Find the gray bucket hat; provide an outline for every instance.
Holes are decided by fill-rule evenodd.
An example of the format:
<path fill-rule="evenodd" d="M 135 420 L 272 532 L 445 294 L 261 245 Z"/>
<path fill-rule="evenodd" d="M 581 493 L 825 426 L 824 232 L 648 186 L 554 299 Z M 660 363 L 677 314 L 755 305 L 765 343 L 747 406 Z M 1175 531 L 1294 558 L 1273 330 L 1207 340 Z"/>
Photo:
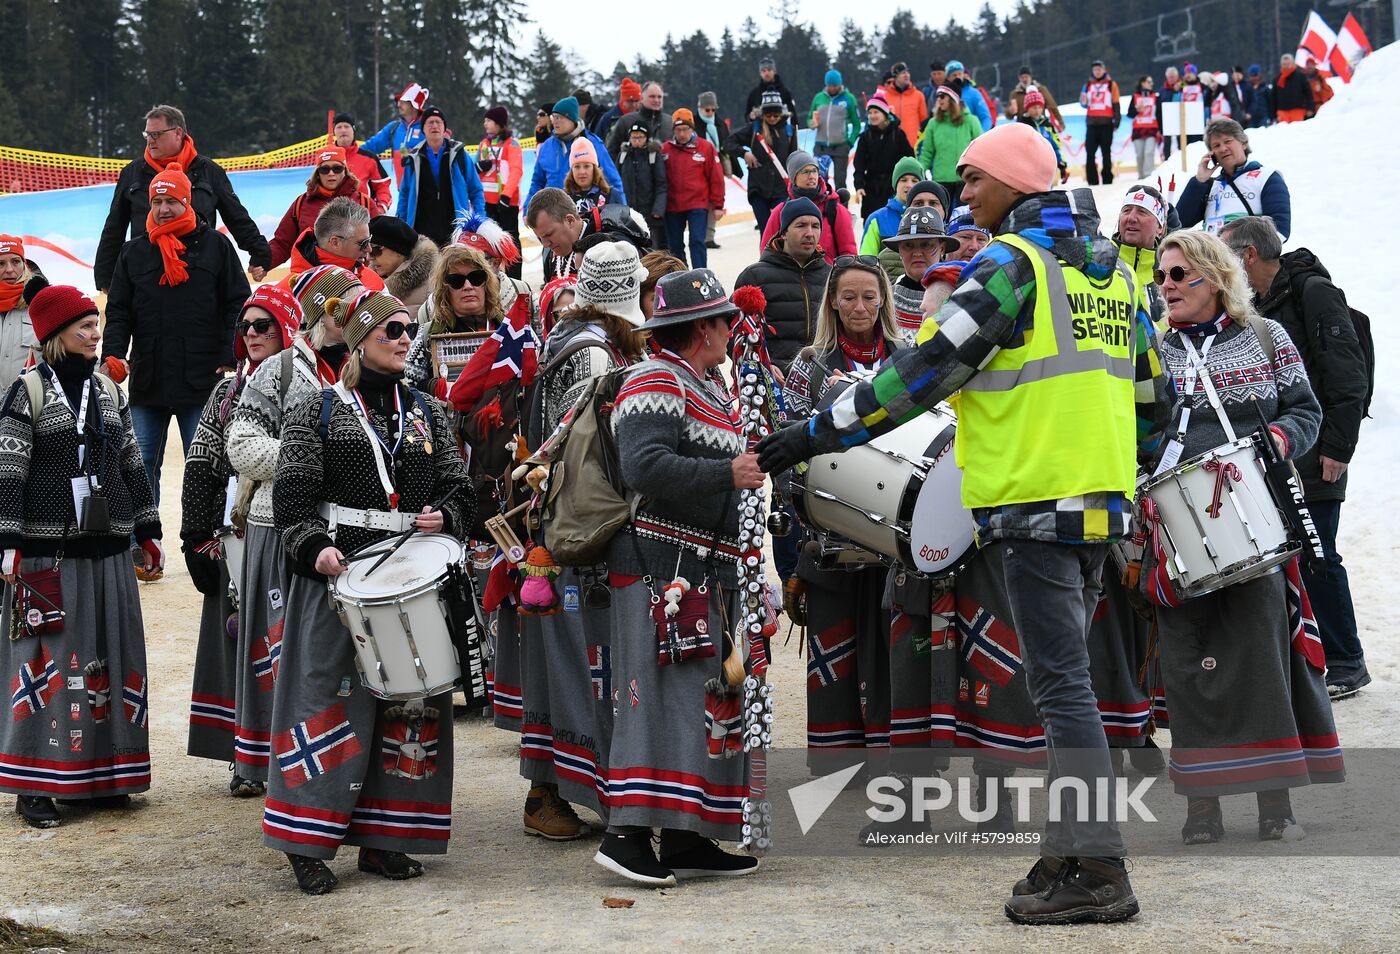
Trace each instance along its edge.
<path fill-rule="evenodd" d="M 731 302 L 725 287 L 707 267 L 663 275 L 655 286 L 653 317 L 640 327 L 647 330 L 714 317 L 736 315 L 740 310 Z"/>
<path fill-rule="evenodd" d="M 952 250 L 958 247 L 960 243 L 958 239 L 947 234 L 944 221 L 935 208 L 924 206 L 908 209 L 904 214 L 895 233 L 883 239 L 882 246 L 896 251 L 898 243 L 915 240 L 933 240 L 941 242 L 946 250 Z"/>

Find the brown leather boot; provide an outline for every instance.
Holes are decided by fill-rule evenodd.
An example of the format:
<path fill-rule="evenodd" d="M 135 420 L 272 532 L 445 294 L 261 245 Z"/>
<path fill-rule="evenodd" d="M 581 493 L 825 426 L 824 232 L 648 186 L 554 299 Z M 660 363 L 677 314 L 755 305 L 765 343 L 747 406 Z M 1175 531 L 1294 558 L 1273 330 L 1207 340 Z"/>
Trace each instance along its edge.
<path fill-rule="evenodd" d="M 1013 896 L 1005 906 L 1005 914 L 1013 922 L 1032 925 L 1087 923 L 1112 923 L 1129 919 L 1139 913 L 1139 906 L 1131 887 L 1126 870 L 1117 863 L 1090 858 L 1070 858 L 1057 879 L 1046 889 L 1036 894 Z"/>
<path fill-rule="evenodd" d="M 523 818 L 523 829 L 526 834 L 557 841 L 574 840 L 590 833 L 590 827 L 579 818 L 570 804 L 559 797 L 556 786 L 546 785 L 533 787 L 528 793 Z"/>

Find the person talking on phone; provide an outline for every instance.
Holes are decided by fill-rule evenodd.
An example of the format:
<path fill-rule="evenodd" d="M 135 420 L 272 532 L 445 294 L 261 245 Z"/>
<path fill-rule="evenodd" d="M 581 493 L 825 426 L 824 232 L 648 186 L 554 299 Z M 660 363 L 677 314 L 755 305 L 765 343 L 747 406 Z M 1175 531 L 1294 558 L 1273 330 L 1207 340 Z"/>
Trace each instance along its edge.
<path fill-rule="evenodd" d="M 1231 118 L 1221 117 L 1210 121 L 1205 130 L 1207 153 L 1200 161 L 1194 178 L 1187 183 L 1176 204 L 1183 228 L 1190 228 L 1203 223 L 1207 232 L 1217 235 L 1228 222 L 1250 216 L 1267 216 L 1272 219 L 1283 242 L 1287 241 L 1291 225 L 1291 200 L 1287 185 L 1281 173 L 1252 159 L 1248 136 L 1238 122 Z"/>
<path fill-rule="evenodd" d="M 18 795 L 16 810 L 31 827 L 52 828 L 63 822 L 54 802 L 98 808 L 123 808 L 131 795 L 150 788 L 147 675 L 142 612 L 127 547 L 134 533 L 146 570 L 159 570 L 164 562 L 159 517 L 134 432 L 127 398 L 106 375 L 94 371 L 102 336 L 96 304 L 73 286 L 48 286 L 31 297 L 29 312 L 42 349 L 40 362 L 11 385 L 0 407 L 0 577 L 4 582 L 0 670 L 12 679 L 11 709 L 0 722 L 0 791 Z"/>

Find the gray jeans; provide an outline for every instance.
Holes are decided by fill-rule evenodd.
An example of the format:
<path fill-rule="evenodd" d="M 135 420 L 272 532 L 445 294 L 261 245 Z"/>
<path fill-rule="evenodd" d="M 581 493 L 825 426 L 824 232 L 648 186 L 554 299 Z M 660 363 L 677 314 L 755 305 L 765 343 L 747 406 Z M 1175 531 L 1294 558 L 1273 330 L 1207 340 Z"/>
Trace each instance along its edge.
<path fill-rule="evenodd" d="M 834 145 L 817 144 L 815 148 L 815 155 L 819 156 L 826 155 L 832 157 L 833 169 L 833 180 L 837 189 L 845 188 L 847 184 L 848 159 L 852 148 L 849 144 Z"/>
<path fill-rule="evenodd" d="M 1145 179 L 1156 166 L 1157 144 L 1155 138 L 1142 138 L 1133 141 L 1139 179 Z"/>
<path fill-rule="evenodd" d="M 1019 637 L 1029 690 L 1045 729 L 1050 782 L 1061 777 L 1081 779 L 1087 782 L 1092 810 L 1097 781 L 1103 778 L 1109 787 L 1110 818 L 1100 821 L 1075 821 L 1077 799 L 1069 789 L 1062 793 L 1060 822 L 1049 821 L 1041 854 L 1057 856 L 1121 857 L 1125 853 L 1116 822 L 1116 786 L 1105 735 L 1091 681 L 1087 636 L 1101 590 L 1101 572 L 1107 552 L 1106 544 L 1068 545 L 1025 540 L 1001 540 L 982 548 L 981 557 L 987 560 L 1005 604 L 994 611 L 1006 614 Z"/>

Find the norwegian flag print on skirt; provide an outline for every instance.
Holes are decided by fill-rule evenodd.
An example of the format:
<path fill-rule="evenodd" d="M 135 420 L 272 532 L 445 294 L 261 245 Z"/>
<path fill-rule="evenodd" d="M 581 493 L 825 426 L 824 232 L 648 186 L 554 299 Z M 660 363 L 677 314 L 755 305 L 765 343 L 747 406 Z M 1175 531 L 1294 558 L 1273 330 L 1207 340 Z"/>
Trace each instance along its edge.
<path fill-rule="evenodd" d="M 595 701 L 606 701 L 612 699 L 612 688 L 610 646 L 590 645 L 587 648 L 590 677 Z"/>
<path fill-rule="evenodd" d="M 46 648 L 41 646 L 38 653 L 28 662 L 22 665 L 12 680 L 12 711 L 15 721 L 24 720 L 47 706 L 63 682 L 56 664 Z"/>
<path fill-rule="evenodd" d="M 363 750 L 340 703 L 335 704 L 289 729 L 275 734 L 273 744 L 279 768 L 287 785 L 294 788 L 324 774 L 361 754 Z"/>
<path fill-rule="evenodd" d="M 968 597 L 958 597 L 957 624 L 964 660 L 996 686 L 1005 686 L 1020 668 L 1022 663 L 1018 637 L 1013 629 L 995 617 L 991 612 Z"/>
<path fill-rule="evenodd" d="M 266 636 L 262 639 L 254 639 L 249 647 L 253 672 L 260 690 L 264 692 L 271 692 L 274 687 L 282 650 L 282 635 L 284 622 L 279 620 L 268 628 Z"/>
<path fill-rule="evenodd" d="M 808 691 L 830 685 L 851 675 L 855 665 L 855 631 L 854 620 L 848 617 L 823 631 L 809 633 Z"/>
<path fill-rule="evenodd" d="M 133 671 L 127 674 L 123 687 L 123 707 L 125 718 L 133 724 L 145 729 L 148 724 L 148 695 L 147 682 L 143 674 Z"/>

